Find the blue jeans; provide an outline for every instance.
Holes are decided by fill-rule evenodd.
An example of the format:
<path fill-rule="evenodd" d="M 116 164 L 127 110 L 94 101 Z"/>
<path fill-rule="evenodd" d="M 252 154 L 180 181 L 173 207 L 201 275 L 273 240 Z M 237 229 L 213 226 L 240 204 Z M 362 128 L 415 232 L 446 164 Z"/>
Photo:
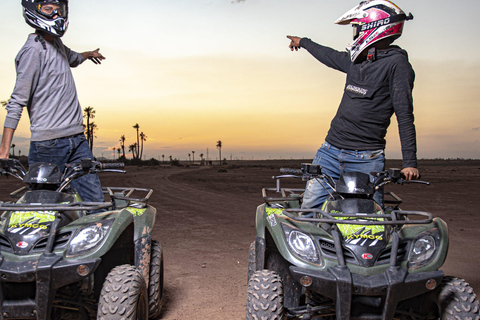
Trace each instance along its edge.
<path fill-rule="evenodd" d="M 372 172 L 380 172 L 385 170 L 384 149 L 361 151 L 340 149 L 326 142 L 317 150 L 313 163 L 322 166 L 322 173 L 326 173 L 332 177 L 336 182 L 342 172 L 364 172 L 369 174 Z M 302 208 L 318 208 L 324 203 L 332 190 L 327 186 L 328 192 L 315 178 L 308 181 L 304 195 L 303 200 Z M 374 193 L 374 200 L 383 207 L 383 188 Z M 373 177 L 371 174 L 371 179 L 373 182 Z M 324 187 L 327 184 L 323 183 Z"/>
<path fill-rule="evenodd" d="M 89 158 L 93 160 L 93 156 L 84 134 L 74 136 L 43 141 L 31 141 L 28 160 L 30 164 L 38 162 L 45 162 L 57 164 L 63 173 L 66 164 L 71 163 L 78 163 L 83 159 Z M 96 174 L 87 174 L 72 181 L 72 185 L 79 193 L 83 201 L 92 202 L 104 202 L 104 197 L 99 179 Z"/>

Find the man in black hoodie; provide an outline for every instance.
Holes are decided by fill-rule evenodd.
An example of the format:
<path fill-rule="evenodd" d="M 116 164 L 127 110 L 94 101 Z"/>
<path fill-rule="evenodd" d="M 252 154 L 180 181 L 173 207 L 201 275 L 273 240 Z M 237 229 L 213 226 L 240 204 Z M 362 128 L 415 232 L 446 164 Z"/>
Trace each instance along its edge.
<path fill-rule="evenodd" d="M 341 172 L 358 171 L 367 173 L 385 171 L 385 137 L 393 112 L 397 118 L 403 158 L 403 172 L 407 180 L 419 178 L 416 154 L 416 136 L 414 123 L 412 94 L 414 79 L 414 72 L 409 62 L 406 51 L 390 44 L 402 34 L 404 21 L 414 18 L 410 15 L 406 16 L 404 12 L 394 4 L 386 0 L 365 1 L 342 16 L 334 23 L 341 24 L 351 24 L 354 28 L 354 42 L 346 48 L 348 52 L 341 52 L 318 44 L 305 37 L 286 36 L 291 40 L 290 47 L 292 51 L 303 47 L 318 60 L 327 66 L 347 74 L 346 83 L 342 100 L 324 143 L 317 152 L 313 162 L 319 165 L 337 181 Z M 318 208 L 326 199 L 328 192 L 315 180 L 311 180 L 307 185 L 303 201 L 303 208 Z M 375 200 L 383 207 L 383 189 L 374 194 Z"/>

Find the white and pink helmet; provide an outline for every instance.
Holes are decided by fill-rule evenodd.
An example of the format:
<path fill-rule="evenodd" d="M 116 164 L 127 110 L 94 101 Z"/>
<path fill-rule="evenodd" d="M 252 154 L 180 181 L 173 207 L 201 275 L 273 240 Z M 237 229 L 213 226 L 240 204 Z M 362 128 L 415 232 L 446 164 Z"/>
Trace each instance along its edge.
<path fill-rule="evenodd" d="M 402 33 L 403 29 L 404 21 L 414 19 L 411 13 L 407 16 L 400 8 L 390 1 L 386 0 L 370 0 L 362 2 L 357 6 L 347 12 L 334 22 L 341 25 L 352 24 L 354 34 L 353 38 L 354 42 L 345 47 L 350 54 L 351 61 L 354 62 L 361 52 L 374 43 L 389 37 L 394 37 L 392 41 L 399 37 Z"/>

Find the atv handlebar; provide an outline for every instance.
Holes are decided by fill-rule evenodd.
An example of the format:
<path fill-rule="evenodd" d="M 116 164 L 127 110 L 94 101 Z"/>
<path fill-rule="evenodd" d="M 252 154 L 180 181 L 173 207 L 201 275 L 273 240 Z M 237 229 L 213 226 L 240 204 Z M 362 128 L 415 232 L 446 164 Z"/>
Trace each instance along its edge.
<path fill-rule="evenodd" d="M 303 175 L 303 173 L 301 169 L 282 168 L 280 168 L 280 173 L 284 174 L 293 175 Z"/>
<path fill-rule="evenodd" d="M 111 163 L 101 163 L 103 162 L 93 161 L 92 159 L 86 158 L 88 159 L 83 159 L 79 162 L 78 163 L 74 163 L 66 164 L 66 168 L 69 168 L 75 170 L 73 171 L 77 171 L 81 170 L 84 171 L 91 173 L 97 173 L 105 170 L 114 169 L 123 169 L 124 167 L 124 163 L 119 162 Z"/>
<path fill-rule="evenodd" d="M 334 181 L 329 178 L 328 174 L 322 173 L 322 167 L 319 165 L 304 163 L 301 164 L 301 169 L 285 168 L 280 168 L 280 173 L 287 175 L 288 176 L 280 176 L 274 177 L 275 179 L 280 178 L 284 178 L 293 176 L 297 178 L 301 178 L 305 180 L 317 178 L 327 178 L 330 182 Z M 375 184 L 377 188 L 389 183 L 402 184 L 416 183 L 430 185 L 430 183 L 425 181 L 417 180 L 405 180 L 405 176 L 401 170 L 402 169 L 393 168 L 386 171 L 380 172 L 370 172 L 371 175 L 375 176 Z"/>
<path fill-rule="evenodd" d="M 18 159 L 0 159 L 0 175 L 10 175 L 19 179 L 22 180 L 23 176 L 25 175 L 27 171 Z"/>
<path fill-rule="evenodd" d="M 100 170 L 113 169 L 123 169 L 125 167 L 124 163 L 98 163 L 98 165 L 97 165 Z"/>
<path fill-rule="evenodd" d="M 425 181 L 417 180 L 405 180 L 405 176 L 403 172 L 401 172 L 401 169 L 392 168 L 387 171 L 383 172 L 372 172 L 371 174 L 375 176 L 376 178 L 376 188 L 379 188 L 384 185 L 390 183 L 401 184 L 405 184 L 416 183 L 421 184 L 430 185 L 430 183 Z"/>
<path fill-rule="evenodd" d="M 104 172 L 114 172 L 125 173 L 124 169 L 124 163 L 104 163 L 92 160 L 93 159 L 88 159 L 83 159 L 79 162 L 66 164 L 57 191 L 61 191 L 75 179 L 87 174 L 94 174 Z M 0 175 L 10 175 L 22 181 L 27 174 L 27 171 L 18 159 L 0 159 Z M 35 183 L 35 181 L 29 181 L 26 183 Z M 54 165 L 52 164 L 45 164 L 46 165 Z"/>

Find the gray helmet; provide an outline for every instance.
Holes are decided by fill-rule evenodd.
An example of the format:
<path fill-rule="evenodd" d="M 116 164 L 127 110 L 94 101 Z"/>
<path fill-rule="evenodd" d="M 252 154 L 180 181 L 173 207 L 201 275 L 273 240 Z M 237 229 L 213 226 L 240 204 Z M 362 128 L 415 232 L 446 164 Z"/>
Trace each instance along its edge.
<path fill-rule="evenodd" d="M 22 0 L 23 11 L 23 15 L 27 24 L 36 29 L 50 34 L 57 37 L 62 37 L 68 28 L 68 0 L 56 0 L 52 1 L 44 0 Z"/>

